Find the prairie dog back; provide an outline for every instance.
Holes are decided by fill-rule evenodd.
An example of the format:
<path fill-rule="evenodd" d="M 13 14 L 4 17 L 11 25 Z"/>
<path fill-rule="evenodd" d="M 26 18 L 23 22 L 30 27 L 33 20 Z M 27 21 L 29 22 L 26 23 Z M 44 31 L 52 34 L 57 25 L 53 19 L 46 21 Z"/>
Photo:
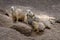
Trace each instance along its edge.
<path fill-rule="evenodd" d="M 25 15 L 25 11 L 21 9 L 13 7 L 11 7 L 11 9 L 12 13 L 11 13 L 13 21 L 18 21 L 19 20 L 24 21 Z"/>

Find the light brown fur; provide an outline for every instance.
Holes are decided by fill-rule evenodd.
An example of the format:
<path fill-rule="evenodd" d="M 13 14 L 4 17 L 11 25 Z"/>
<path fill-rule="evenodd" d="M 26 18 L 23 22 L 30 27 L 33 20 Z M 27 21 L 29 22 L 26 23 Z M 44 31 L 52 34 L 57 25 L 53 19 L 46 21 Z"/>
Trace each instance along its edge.
<path fill-rule="evenodd" d="M 20 19 L 20 21 L 24 21 L 26 13 L 21 9 L 15 8 L 14 7 L 14 11 L 12 7 L 12 9 L 11 12 L 12 10 L 11 16 L 12 14 L 11 18 L 12 16 L 13 21 L 18 22 Z"/>

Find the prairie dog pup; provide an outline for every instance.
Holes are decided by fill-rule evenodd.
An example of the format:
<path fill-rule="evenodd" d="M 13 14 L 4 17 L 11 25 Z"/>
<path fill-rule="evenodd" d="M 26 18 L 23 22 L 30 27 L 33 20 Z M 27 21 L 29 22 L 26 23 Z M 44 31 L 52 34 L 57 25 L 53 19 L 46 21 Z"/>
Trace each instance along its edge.
<path fill-rule="evenodd" d="M 26 10 L 27 12 L 27 13 L 25 17 L 25 23 L 32 25 L 33 17 L 34 17 L 34 13 L 30 10 Z"/>
<path fill-rule="evenodd" d="M 55 23 L 55 20 L 56 18 L 48 16 L 49 15 L 34 15 L 31 19 L 33 20 L 31 21 L 30 21 L 34 31 L 35 29 L 37 33 L 38 32 L 42 30 L 43 32 L 46 27 L 50 29 L 53 23 Z M 30 23 L 29 22 L 29 24 L 30 24 Z"/>
<path fill-rule="evenodd" d="M 33 18 L 32 24 L 33 28 L 33 30 L 37 31 L 35 32 L 44 31 L 45 27 L 45 26 L 42 21 L 41 22 L 39 17 L 35 15 Z"/>
<path fill-rule="evenodd" d="M 36 32 L 39 32 L 39 29 L 42 30 L 43 30 L 44 24 L 43 24 L 39 22 L 39 17 L 36 21 L 36 19 L 33 18 L 35 18 L 35 14 L 30 10 L 27 10 L 27 15 L 26 16 L 25 23 L 26 23 L 32 26 L 33 30 L 36 30 Z M 39 27 L 40 26 L 42 27 Z M 43 29 L 41 29 L 41 28 L 42 28 Z"/>
<path fill-rule="evenodd" d="M 26 13 L 25 15 L 25 12 L 21 9 L 15 8 L 13 5 L 11 8 L 12 14 L 12 18 L 14 22 L 16 21 L 17 23 L 20 19 L 20 21 L 24 21 Z"/>
<path fill-rule="evenodd" d="M 55 18 L 54 17 L 50 17 L 46 15 L 35 15 L 35 21 L 39 20 L 38 21 L 40 24 L 42 22 L 45 26 L 46 27 L 50 28 L 51 27 L 54 22 L 55 24 Z"/>

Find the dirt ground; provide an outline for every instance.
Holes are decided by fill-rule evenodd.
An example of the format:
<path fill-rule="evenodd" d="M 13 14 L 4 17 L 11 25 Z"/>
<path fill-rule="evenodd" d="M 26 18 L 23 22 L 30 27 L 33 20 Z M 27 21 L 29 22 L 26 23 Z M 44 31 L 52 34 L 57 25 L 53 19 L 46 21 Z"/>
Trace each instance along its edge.
<path fill-rule="evenodd" d="M 21 6 L 25 6 L 33 8 L 31 9 L 34 13 L 39 14 L 46 14 L 50 16 L 53 16 L 59 19 L 60 19 L 60 0 L 0 0 L 0 8 L 2 8 L 3 9 L 8 7 L 9 6 L 15 5 L 16 7 L 16 5 Z M 19 36 L 17 36 L 21 38 L 19 39 L 17 38 L 16 40 L 60 40 L 60 24 L 57 24 L 57 23 L 52 26 L 54 27 L 51 27 L 50 31 L 49 29 L 45 29 L 44 33 L 43 33 L 39 35 L 35 35 L 35 34 L 32 36 L 26 37 L 28 36 L 22 36 L 24 37 Z M 6 39 L 2 38 L 4 39 L 1 40 L 8 40 Z M 1 38 L 3 36 L 0 36 L 0 40 Z M 12 39 L 7 39 L 10 40 Z M 22 35 L 21 33 L 20 35 Z M 12 40 L 14 40 L 13 38 Z M 1 35 L 1 34 L 0 33 L 0 35 Z M 13 34 L 12 33 L 12 35 L 13 35 Z M 17 35 L 17 34 L 16 33 L 16 35 Z M 14 36 L 14 38 L 15 38 L 15 37 Z"/>

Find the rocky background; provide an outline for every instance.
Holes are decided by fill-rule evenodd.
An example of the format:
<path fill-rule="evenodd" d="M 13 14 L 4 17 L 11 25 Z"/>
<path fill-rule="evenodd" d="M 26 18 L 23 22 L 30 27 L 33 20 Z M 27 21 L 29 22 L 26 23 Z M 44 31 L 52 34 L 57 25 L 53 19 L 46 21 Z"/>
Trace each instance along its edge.
<path fill-rule="evenodd" d="M 27 36 L 13 29 L 10 28 L 5 28 L 11 26 L 12 25 L 11 20 L 9 20 L 9 18 L 5 17 L 5 19 L 4 19 L 4 17 L 3 17 L 0 15 L 0 25 L 1 27 L 0 27 L 0 40 L 60 40 L 60 24 L 54 24 L 54 26 L 53 27 L 51 27 L 51 29 L 49 30 L 49 29 L 45 29 L 44 33 L 41 33 L 37 35 L 33 33 L 32 34 L 31 36 Z M 36 14 L 46 14 L 50 16 L 53 16 L 57 18 L 60 19 L 60 0 L 0 0 L 0 8 L 4 10 L 5 8 L 8 8 L 9 6 L 15 5 L 15 6 L 25 6 L 25 7 L 30 7 L 30 8 L 33 8 L 31 9 L 34 13 L 36 13 Z M 4 23 L 4 21 L 6 22 Z M 8 23 L 10 23 L 9 25 Z M 5 20 L 6 20 L 6 21 Z M 7 22 L 8 21 L 8 22 Z"/>

